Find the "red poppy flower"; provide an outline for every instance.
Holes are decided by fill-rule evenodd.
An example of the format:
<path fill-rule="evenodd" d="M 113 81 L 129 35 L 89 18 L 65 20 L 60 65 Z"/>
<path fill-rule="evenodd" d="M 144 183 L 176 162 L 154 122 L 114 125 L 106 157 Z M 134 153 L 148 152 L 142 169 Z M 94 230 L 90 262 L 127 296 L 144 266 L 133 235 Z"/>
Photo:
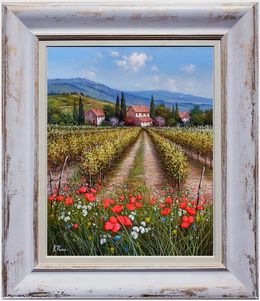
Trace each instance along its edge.
<path fill-rule="evenodd" d="M 102 200 L 104 208 L 105 210 L 109 205 L 110 204 L 108 199 L 104 200 Z"/>
<path fill-rule="evenodd" d="M 123 209 L 124 207 L 121 205 L 115 205 L 115 206 L 111 208 L 111 211 L 115 213 L 115 214 L 119 214 Z"/>
<path fill-rule="evenodd" d="M 194 221 L 194 217 L 193 216 L 189 216 L 188 218 L 188 222 L 191 223 L 195 222 Z"/>
<path fill-rule="evenodd" d="M 196 210 L 194 208 L 190 207 L 186 207 L 185 209 L 188 214 L 191 215 L 196 215 Z"/>
<path fill-rule="evenodd" d="M 132 204 L 136 202 L 136 198 L 131 196 L 129 199 L 129 202 Z"/>
<path fill-rule="evenodd" d="M 110 204 L 114 204 L 114 201 L 111 199 L 107 199 L 102 201 L 103 203 L 104 208 L 105 210 L 108 206 L 109 207 Z"/>
<path fill-rule="evenodd" d="M 188 216 L 184 216 L 186 215 L 182 216 L 182 222 L 188 223 L 189 221 L 189 220 Z"/>
<path fill-rule="evenodd" d="M 165 206 L 165 204 L 159 204 L 159 208 L 164 208 Z"/>
<path fill-rule="evenodd" d="M 117 220 L 120 224 L 124 225 L 124 216 L 119 216 L 118 215 Z"/>
<path fill-rule="evenodd" d="M 136 196 L 137 200 L 142 200 L 142 195 L 138 195 Z"/>
<path fill-rule="evenodd" d="M 116 224 L 117 222 L 117 218 L 113 216 L 112 216 L 109 218 L 109 222 L 113 223 L 111 224 Z"/>
<path fill-rule="evenodd" d="M 183 222 L 182 222 L 180 226 L 180 227 L 184 228 L 188 228 L 190 224 L 191 223 Z"/>
<path fill-rule="evenodd" d="M 87 192 L 87 188 L 84 186 L 83 186 L 77 190 L 79 191 L 77 192 L 82 193 L 86 193 Z"/>
<path fill-rule="evenodd" d="M 112 231 L 113 232 L 118 232 L 119 231 L 121 227 L 119 223 L 117 223 L 113 226 Z"/>
<path fill-rule="evenodd" d="M 154 205 L 155 204 L 155 200 L 153 199 L 151 199 L 150 202 L 151 205 Z"/>
<path fill-rule="evenodd" d="M 124 196 L 120 196 L 119 198 L 120 200 L 124 200 Z"/>
<path fill-rule="evenodd" d="M 132 226 L 132 221 L 126 216 L 124 216 L 124 225 L 128 227 Z"/>
<path fill-rule="evenodd" d="M 92 189 L 91 187 L 90 192 L 94 194 L 97 193 L 97 190 L 93 188 Z"/>
<path fill-rule="evenodd" d="M 127 202 L 126 206 L 128 210 L 132 211 L 136 209 L 135 205 L 133 204 L 128 204 Z"/>
<path fill-rule="evenodd" d="M 97 190 L 100 191 L 102 187 L 99 185 L 97 185 Z"/>
<path fill-rule="evenodd" d="M 56 194 L 53 194 L 49 196 L 48 200 L 51 201 L 55 200 L 56 196 Z"/>
<path fill-rule="evenodd" d="M 197 206 L 197 210 L 203 210 L 203 206 L 199 205 Z"/>
<path fill-rule="evenodd" d="M 117 219 L 118 222 L 123 225 L 128 227 L 131 226 L 132 226 L 132 221 L 126 216 L 118 216 Z"/>
<path fill-rule="evenodd" d="M 62 195 L 60 195 L 56 197 L 56 200 L 59 202 L 63 200 L 64 198 L 64 196 Z"/>
<path fill-rule="evenodd" d="M 92 202 L 95 201 L 96 198 L 94 194 L 90 193 L 86 193 L 84 196 L 84 197 L 88 202 Z"/>
<path fill-rule="evenodd" d="M 142 207 L 142 203 L 141 202 L 137 202 L 134 204 L 136 207 L 137 208 L 141 208 Z"/>
<path fill-rule="evenodd" d="M 164 209 L 159 213 L 164 216 L 165 216 L 169 214 L 171 210 L 170 208 L 166 208 Z"/>
<path fill-rule="evenodd" d="M 165 203 L 168 204 L 172 204 L 173 201 L 171 197 L 167 197 L 165 200 Z"/>
<path fill-rule="evenodd" d="M 72 197 L 67 197 L 64 202 L 64 205 L 67 206 L 72 205 L 74 202 Z"/>
<path fill-rule="evenodd" d="M 183 202 L 181 202 L 179 206 L 179 208 L 184 209 L 186 208 L 187 204 L 187 202 L 185 201 Z"/>
<path fill-rule="evenodd" d="M 78 228 L 78 224 L 73 224 L 73 228 L 76 229 Z"/>
<path fill-rule="evenodd" d="M 105 229 L 103 230 L 109 231 L 113 229 L 114 226 L 115 225 L 110 222 L 105 222 L 103 228 Z"/>

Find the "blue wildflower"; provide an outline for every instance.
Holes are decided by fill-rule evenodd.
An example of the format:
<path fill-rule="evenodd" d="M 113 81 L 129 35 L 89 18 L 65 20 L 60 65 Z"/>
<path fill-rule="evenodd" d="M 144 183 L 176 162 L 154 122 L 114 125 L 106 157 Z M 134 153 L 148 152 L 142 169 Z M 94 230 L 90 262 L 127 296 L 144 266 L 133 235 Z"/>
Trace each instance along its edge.
<path fill-rule="evenodd" d="M 114 237 L 113 240 L 115 241 L 119 241 L 121 239 L 121 235 L 118 235 Z"/>

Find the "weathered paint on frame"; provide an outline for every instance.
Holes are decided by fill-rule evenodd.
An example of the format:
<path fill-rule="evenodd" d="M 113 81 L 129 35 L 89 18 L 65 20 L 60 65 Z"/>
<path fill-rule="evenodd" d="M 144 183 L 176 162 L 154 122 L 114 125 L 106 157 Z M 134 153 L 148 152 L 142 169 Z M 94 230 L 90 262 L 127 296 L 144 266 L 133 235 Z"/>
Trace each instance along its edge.
<path fill-rule="evenodd" d="M 75 3 L 57 4 L 44 3 L 40 4 L 8 5 L 4 6 L 3 43 L 3 110 L 4 166 L 3 238 L 4 242 L 3 265 L 4 297 L 81 298 L 257 298 L 257 221 L 256 217 L 258 192 L 257 188 L 258 178 L 257 132 L 258 128 L 257 113 L 258 81 L 257 74 L 258 51 L 257 47 L 258 37 L 258 4 L 249 2 L 231 4 L 225 3 L 181 4 L 165 1 L 159 3 L 143 1 L 135 2 L 131 5 L 125 2 L 107 2 L 97 1 L 97 3 L 88 2 L 75 5 Z M 223 213 L 226 217 L 223 228 L 225 235 L 225 270 L 115 271 L 55 271 L 49 272 L 41 271 L 33 272 L 37 260 L 36 256 L 37 248 L 36 243 L 37 217 L 36 203 L 37 197 L 37 130 L 38 74 L 38 38 L 54 39 L 61 35 L 63 39 L 107 36 L 111 38 L 132 35 L 164 37 L 173 38 L 179 37 L 222 38 L 222 55 L 223 101 L 222 112 L 224 136 L 223 151 L 223 200 L 225 209 Z"/>

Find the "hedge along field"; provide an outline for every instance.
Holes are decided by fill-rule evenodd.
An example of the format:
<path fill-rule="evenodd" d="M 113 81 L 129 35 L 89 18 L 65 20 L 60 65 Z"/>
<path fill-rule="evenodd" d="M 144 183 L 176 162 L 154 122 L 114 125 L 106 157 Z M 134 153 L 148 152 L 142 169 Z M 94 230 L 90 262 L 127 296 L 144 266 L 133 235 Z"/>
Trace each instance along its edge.
<path fill-rule="evenodd" d="M 82 163 L 86 157 L 88 162 L 82 170 L 82 174 L 74 177 L 59 191 L 52 193 L 48 199 L 48 255 L 108 255 L 115 256 L 120 255 L 175 256 L 212 255 L 213 244 L 212 239 L 212 203 L 202 191 L 198 196 L 197 189 L 188 189 L 182 192 L 171 186 L 162 188 L 158 194 L 151 193 L 147 188 L 143 175 L 144 168 L 143 163 L 144 153 L 142 141 L 136 154 L 133 165 L 129 170 L 128 177 L 121 189 L 107 190 L 105 184 L 96 176 L 92 177 L 97 181 L 89 183 L 89 174 L 98 175 L 99 165 L 108 161 L 101 156 L 99 161 L 98 150 L 99 146 L 105 153 L 107 144 L 100 143 L 88 148 L 94 159 L 89 159 L 86 151 L 81 153 Z M 165 158 L 168 162 L 164 167 L 168 167 L 168 172 L 172 179 L 184 181 L 186 174 L 185 156 L 174 147 L 167 148 L 167 140 L 153 132 L 155 146 L 159 144 L 162 151 L 165 146 Z M 118 137 L 108 149 L 106 153 L 116 161 L 117 145 L 132 143 L 140 134 L 140 128 L 128 128 L 129 132 L 120 129 Z M 96 141 L 103 141 L 105 134 L 101 131 L 94 134 L 103 138 Z M 60 252 L 52 246 L 59 245 L 67 251 Z M 167 153 L 171 159 L 174 153 L 176 158 L 168 160 Z M 106 130 L 108 134 L 111 130 Z M 167 164 L 172 164 L 171 168 Z M 108 164 L 106 168 L 110 170 Z"/>

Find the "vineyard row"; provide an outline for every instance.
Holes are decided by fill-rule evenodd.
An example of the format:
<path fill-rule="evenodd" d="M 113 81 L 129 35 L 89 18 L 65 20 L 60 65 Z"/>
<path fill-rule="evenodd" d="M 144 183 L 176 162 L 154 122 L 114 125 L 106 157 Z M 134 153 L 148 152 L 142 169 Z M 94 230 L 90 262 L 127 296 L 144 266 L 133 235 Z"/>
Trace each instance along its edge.
<path fill-rule="evenodd" d="M 194 153 L 201 157 L 210 159 L 211 161 L 213 158 L 213 137 L 212 132 L 199 132 L 194 130 L 171 129 L 160 129 L 155 131 L 159 134 L 168 139 L 176 144 L 181 146 L 182 147 L 186 150 Z"/>
<path fill-rule="evenodd" d="M 168 175 L 174 182 L 179 184 L 179 186 L 184 182 L 187 176 L 188 165 L 186 156 L 176 147 L 159 134 L 155 129 L 149 129 L 148 132 L 158 152 L 164 167 Z"/>

